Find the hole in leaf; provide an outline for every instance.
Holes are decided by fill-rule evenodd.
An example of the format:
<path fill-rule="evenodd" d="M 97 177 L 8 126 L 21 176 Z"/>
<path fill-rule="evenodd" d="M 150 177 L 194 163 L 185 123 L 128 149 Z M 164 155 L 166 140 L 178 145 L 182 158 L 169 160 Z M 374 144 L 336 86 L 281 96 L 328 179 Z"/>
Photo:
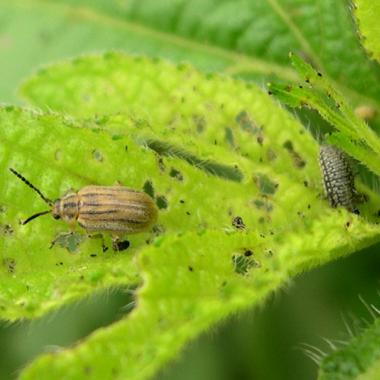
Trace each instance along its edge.
<path fill-rule="evenodd" d="M 252 121 L 247 111 L 243 110 L 237 115 L 235 119 L 240 128 L 245 131 L 252 134 L 256 134 L 262 130 L 258 127 L 257 127 L 254 121 Z"/>
<path fill-rule="evenodd" d="M 299 169 L 301 169 L 306 165 L 306 161 L 302 159 L 302 158 L 299 153 L 295 151 L 292 142 L 289 140 L 287 140 L 283 145 L 283 147 L 287 150 L 291 157 L 293 161 L 294 166 Z"/>
<path fill-rule="evenodd" d="M 168 206 L 168 202 L 165 196 L 158 196 L 156 199 L 156 203 L 158 208 L 161 209 L 166 209 Z"/>
<path fill-rule="evenodd" d="M 153 234 L 156 236 L 163 235 L 161 234 L 165 233 L 165 229 L 166 230 L 164 226 L 159 224 L 155 225 L 154 225 L 152 229 Z"/>
<path fill-rule="evenodd" d="M 171 168 L 169 175 L 173 178 L 177 179 L 177 180 L 181 181 L 183 180 L 183 176 L 182 176 L 181 172 L 173 168 Z"/>
<path fill-rule="evenodd" d="M 274 161 L 277 157 L 276 153 L 270 148 L 269 147 L 266 154 L 268 161 Z"/>
<path fill-rule="evenodd" d="M 253 202 L 254 205 L 257 209 L 262 210 L 266 212 L 271 212 L 273 209 L 273 205 L 266 199 L 255 199 Z"/>
<path fill-rule="evenodd" d="M 243 178 L 243 175 L 240 170 L 236 165 L 232 166 L 219 163 L 213 160 L 204 160 L 193 154 L 180 148 L 168 143 L 162 141 L 154 140 L 145 141 L 149 148 L 153 150 L 160 155 L 167 156 L 173 156 L 183 160 L 205 172 L 219 177 L 237 182 L 241 182 Z"/>
<path fill-rule="evenodd" d="M 264 141 L 264 138 L 262 134 L 261 134 L 256 138 L 258 139 L 256 139 L 259 145 L 262 146 Z"/>
<path fill-rule="evenodd" d="M 260 267 L 261 265 L 260 263 L 253 258 L 253 254 L 252 250 L 244 249 L 242 253 L 236 254 L 232 256 L 232 262 L 235 273 L 242 275 L 246 275 L 252 267 Z"/>
<path fill-rule="evenodd" d="M 278 184 L 271 181 L 266 175 L 262 174 L 258 174 L 253 177 L 254 182 L 258 188 L 261 195 L 272 195 L 276 192 L 279 185 Z"/>
<path fill-rule="evenodd" d="M 92 151 L 92 155 L 93 159 L 99 162 L 102 162 L 103 160 L 103 156 L 101 152 L 95 149 Z"/>
<path fill-rule="evenodd" d="M 67 249 L 70 253 L 74 253 L 77 249 L 80 244 L 84 239 L 84 235 L 76 233 L 61 233 L 56 236 L 56 237 L 52 242 L 50 248 L 52 248 L 57 244 L 61 247 Z"/>
<path fill-rule="evenodd" d="M 3 224 L 5 225 L 0 225 L 0 232 L 4 235 L 11 235 L 14 231 L 12 226 L 8 224 Z"/>
<path fill-rule="evenodd" d="M 153 183 L 149 180 L 148 180 L 144 183 L 143 187 L 143 191 L 147 194 L 153 198 L 154 198 L 154 190 Z"/>
<path fill-rule="evenodd" d="M 227 143 L 228 144 L 232 147 L 234 147 L 234 138 L 233 133 L 231 128 L 227 127 L 226 129 L 225 127 L 225 139 Z"/>
<path fill-rule="evenodd" d="M 165 164 L 162 158 L 163 157 L 158 157 L 157 162 L 160 172 L 164 172 L 166 169 Z"/>
<path fill-rule="evenodd" d="M 3 259 L 3 264 L 8 272 L 10 273 L 14 273 L 16 266 L 16 260 L 14 258 L 6 257 L 4 258 Z"/>
<path fill-rule="evenodd" d="M 196 127 L 197 133 L 201 133 L 204 131 L 206 124 L 205 118 L 201 115 L 193 115 L 192 119 Z"/>

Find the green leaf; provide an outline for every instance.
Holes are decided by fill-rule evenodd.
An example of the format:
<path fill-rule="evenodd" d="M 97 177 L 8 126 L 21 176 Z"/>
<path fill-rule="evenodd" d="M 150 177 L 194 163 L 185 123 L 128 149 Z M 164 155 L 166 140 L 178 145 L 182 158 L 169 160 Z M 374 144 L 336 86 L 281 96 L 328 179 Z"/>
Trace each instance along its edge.
<path fill-rule="evenodd" d="M 288 271 L 295 271 L 332 258 L 326 252 L 337 247 L 337 240 L 343 242 L 348 234 L 344 226 L 346 215 L 341 218 L 329 218 L 314 223 L 312 228 L 319 229 L 305 240 L 292 233 L 261 237 L 256 233 L 227 235 L 209 231 L 201 236 L 189 233 L 179 237 L 164 237 L 159 247 L 150 247 L 139 257 L 145 284 L 138 293 L 138 306 L 129 317 L 113 325 L 95 332 L 77 347 L 55 354 L 43 355 L 24 371 L 22 379 L 45 379 L 63 377 L 73 379 L 86 375 L 90 378 L 111 378 L 146 379 L 177 354 L 182 345 L 227 316 L 261 301 L 270 293 L 286 281 Z M 369 237 L 371 231 L 355 221 L 351 234 Z M 236 259 L 238 255 L 248 261 L 248 269 L 243 273 L 236 270 Z M 347 253 L 352 243 L 357 247 L 351 238 L 347 246 L 337 248 L 342 253 Z M 247 251 L 252 251 L 253 256 L 245 256 Z M 328 234 L 320 229 L 330 230 Z"/>
<path fill-rule="evenodd" d="M 375 380 L 379 377 L 380 373 L 380 361 L 378 358 L 376 361 L 372 363 L 370 367 L 366 369 L 366 372 L 362 373 L 358 378 L 358 380 Z"/>
<path fill-rule="evenodd" d="M 321 3 L 310 0 L 295 3 L 291 0 L 251 1 L 238 1 L 198 0 L 190 2 L 182 0 L 157 2 L 153 0 L 120 2 L 115 0 L 48 1 L 32 0 L 28 2 L 18 0 L 2 4 L 0 11 L 0 31 L 3 38 L 0 45 L 1 53 L 8 58 L 0 61 L 0 71 L 5 73 L 0 90 L 0 98 L 6 100 L 14 99 L 14 88 L 18 82 L 33 71 L 37 65 L 80 54 L 112 49 L 121 49 L 130 53 L 164 57 L 176 62 L 186 61 L 205 71 L 217 71 L 252 79 L 261 84 L 269 80 L 296 81 L 296 75 L 288 66 L 287 56 L 289 51 L 298 52 L 334 80 L 336 84 L 355 105 L 369 105 L 379 112 L 373 121 L 379 126 L 380 68 L 373 62 L 369 62 L 361 47 L 347 2 L 342 1 L 326 0 Z"/>
<path fill-rule="evenodd" d="M 321 189 L 316 157 L 317 146 L 302 126 L 257 90 L 225 79 L 197 77 L 191 83 L 201 84 L 202 94 L 185 87 L 188 77 L 173 74 L 174 69 L 159 63 L 155 72 L 148 61 L 141 66 L 153 75 L 145 80 L 137 65 L 131 65 L 134 94 L 123 94 L 128 64 L 121 69 L 122 88 L 117 89 L 119 70 L 101 62 L 99 76 L 94 65 L 85 61 L 83 86 L 80 73 L 63 70 L 60 83 L 45 83 L 35 93 L 29 88 L 35 104 L 52 105 L 60 110 L 88 118 L 86 122 L 62 119 L 59 115 L 31 115 L 10 119 L 4 124 L 20 132 L 9 145 L 0 143 L 0 163 L 3 173 L 11 174 L 7 169 L 12 157 L 18 157 L 23 167 L 18 169 L 50 196 L 59 196 L 71 186 L 78 188 L 89 183 L 112 183 L 119 180 L 150 192 L 154 189 L 157 202 L 166 208 L 160 212 L 161 223 L 155 232 L 167 231 L 154 240 L 154 245 L 145 246 L 145 239 L 154 239 L 150 234 L 132 237 L 130 250 L 120 257 L 108 251 L 93 258 L 87 256 L 101 250 L 101 242 L 83 238 L 77 253 L 73 254 L 57 246 L 47 249 L 58 231 L 68 231 L 65 225 L 45 217 L 23 227 L 17 225 L 17 218 L 24 219 L 44 204 L 15 177 L 3 176 L 3 190 L 18 182 L 17 190 L 1 195 L 1 224 L 4 241 L 0 240 L 3 266 L 0 272 L 1 294 L 7 302 L 2 318 L 15 319 L 35 316 L 104 287 L 145 284 L 140 291 L 137 310 L 118 324 L 97 332 L 75 349 L 44 357 L 29 370 L 50 379 L 61 370 L 65 377 L 94 377 L 102 373 L 132 378 L 147 377 L 172 358 L 184 343 L 225 316 L 262 300 L 266 293 L 300 271 L 360 248 L 378 239 L 378 228 L 366 221 L 379 206 L 378 195 L 372 194 L 361 219 L 341 210 L 331 210 L 319 197 Z M 14 86 L 39 64 L 94 51 L 113 48 L 167 58 L 175 62 L 187 61 L 205 71 L 219 71 L 264 83 L 268 80 L 296 81 L 295 72 L 287 67 L 287 51 L 296 51 L 325 73 L 355 106 L 368 106 L 379 114 L 379 65 L 368 62 L 357 37 L 346 2 L 307 0 L 297 4 L 289 0 L 260 2 L 203 0 L 191 1 L 135 1 L 65 0 L 59 1 L 20 0 L 2 4 L 0 11 L 0 42 L 2 82 L 0 96 L 4 100 L 14 99 Z M 63 183 L 60 164 L 54 165 L 56 159 L 44 144 L 34 148 L 37 131 L 45 131 L 50 145 L 75 157 L 83 149 L 92 155 L 67 163 Z M 189 275 L 200 272 L 188 266 L 189 277 L 181 276 L 191 259 L 202 269 L 195 282 Z M 228 297 L 216 286 L 228 274 L 234 289 L 227 287 Z M 235 230 L 231 222 L 236 215 L 242 216 L 247 231 Z M 240 241 L 254 245 L 253 258 L 240 250 Z M 62 256 L 65 270 L 53 267 L 55 250 Z M 59 143 L 53 137 L 52 126 L 65 130 Z M 98 139 L 90 135 L 75 130 L 84 126 L 97 131 Z M 359 144 L 350 147 L 365 158 L 369 150 Z M 94 98 L 79 98 L 78 93 L 89 93 L 85 87 L 96 91 Z M 59 102 L 61 87 L 75 96 L 76 105 L 65 94 Z M 207 252 L 211 259 L 203 265 L 196 252 Z M 172 285 L 178 274 L 183 293 L 175 292 Z M 107 93 L 107 80 L 116 91 L 115 99 Z M 268 278 L 257 264 L 262 262 L 270 268 Z M 347 136 L 336 134 L 338 143 L 348 145 Z M 125 140 L 133 152 L 131 158 L 125 158 Z M 107 156 L 100 168 L 91 161 Z M 275 257 L 273 268 L 262 252 Z M 82 289 L 78 270 L 87 276 Z M 264 285 L 260 287 L 254 282 L 257 273 Z M 30 245 L 30 230 L 38 243 Z M 90 80 L 103 77 L 99 87 Z M 30 135 L 31 139 L 24 145 L 21 137 Z M 84 180 L 81 176 L 88 165 L 89 173 Z M 17 261 L 8 252 L 18 252 Z M 197 310 L 195 317 L 186 307 Z M 106 114 L 123 111 L 120 116 Z M 43 94 L 45 85 L 51 95 Z M 115 76 L 105 72 L 108 67 Z"/>
<path fill-rule="evenodd" d="M 336 145 L 365 165 L 376 174 L 380 176 L 380 165 L 377 158 L 380 156 L 380 140 L 377 134 L 361 119 L 357 116 L 347 103 L 343 96 L 335 89 L 333 84 L 319 72 L 316 72 L 312 67 L 299 57 L 292 54 L 290 56 L 293 65 L 299 73 L 304 78 L 304 83 L 296 86 L 268 84 L 270 91 L 286 104 L 292 107 L 299 107 L 306 106 L 317 110 L 323 118 L 339 131 L 331 136 L 327 136 L 327 141 Z"/>
<path fill-rule="evenodd" d="M 111 53 L 103 56 L 85 57 L 44 69 L 24 85 L 23 93 L 37 105 L 85 118 L 83 127 L 116 137 L 110 146 L 129 136 L 130 144 L 146 148 L 146 159 L 119 164 L 119 150 L 113 161 L 114 166 L 138 173 L 149 173 L 153 186 L 167 201 L 167 208 L 159 213 L 164 232 L 149 245 L 141 247 L 137 258 L 143 285 L 137 292 L 137 307 L 129 316 L 117 323 L 94 333 L 76 347 L 53 355 L 43 355 L 23 371 L 22 379 L 42 378 L 79 378 L 85 375 L 94 378 L 111 378 L 146 379 L 176 355 L 186 342 L 232 313 L 261 302 L 272 292 L 298 273 L 366 246 L 379 240 L 379 226 L 369 223 L 373 209 L 359 217 L 341 209 L 331 209 L 322 197 L 317 157 L 318 145 L 301 124 L 256 86 L 221 76 L 204 76 L 188 65 L 173 65 L 162 61 Z M 372 199 L 377 208 L 380 203 L 378 197 L 373 194 Z M 151 168 L 152 150 L 157 155 Z"/>
<path fill-rule="evenodd" d="M 288 80 L 295 79 L 294 72 L 285 65 L 259 59 L 259 57 L 245 57 L 230 49 L 224 49 L 213 45 L 207 46 L 191 38 L 183 38 L 173 33 L 164 33 L 157 29 L 147 27 L 137 20 L 126 20 L 123 14 L 123 9 L 117 0 L 73 1 L 48 1 L 32 0 L 28 1 L 16 0 L 14 2 L 4 3 L 0 10 L 0 32 L 3 37 L 0 41 L 0 52 L 8 58 L 0 61 L 0 71 L 5 73 L 0 91 L 0 100 L 16 101 L 15 88 L 22 79 L 33 72 L 38 65 L 81 54 L 113 49 L 119 49 L 134 54 L 144 54 L 165 57 L 176 62 L 187 61 L 193 62 L 197 67 L 207 71 L 222 71 L 231 66 L 243 62 L 253 75 L 275 75 Z M 168 20 L 167 15 L 162 15 L 163 20 Z"/>
<path fill-rule="evenodd" d="M 58 198 L 69 189 L 79 189 L 85 184 L 111 185 L 120 182 L 136 189 L 143 189 L 149 184 L 161 213 L 160 222 L 156 232 L 181 232 L 177 221 L 185 218 L 184 231 L 196 229 L 201 232 L 208 228 L 213 229 L 221 225 L 223 229 L 230 225 L 232 216 L 227 213 L 222 214 L 218 203 L 245 187 L 247 195 L 235 201 L 233 207 L 243 209 L 251 196 L 248 191 L 252 186 L 249 177 L 247 160 L 232 155 L 228 156 L 215 147 L 214 159 L 210 159 L 213 149 L 206 158 L 196 155 L 201 166 L 173 154 L 167 160 L 157 159 L 156 154 L 148 148 L 141 126 L 126 118 L 117 118 L 111 126 L 121 123 L 124 131 L 129 124 L 129 135 L 100 130 L 99 123 L 88 124 L 85 128 L 57 115 L 42 115 L 10 107 L 0 109 L 2 171 L 9 174 L 3 177 L 3 186 L 6 190 L 0 199 L 1 209 L 1 230 L 4 238 L 1 242 L 2 270 L 1 317 L 11 319 L 33 317 L 74 299 L 85 295 L 97 288 L 119 285 L 134 285 L 140 282 L 132 255 L 145 245 L 146 234 L 131 237 L 131 254 L 103 253 L 101 241 L 88 239 L 83 235 L 75 235 L 79 241 L 61 239 L 51 248 L 51 242 L 59 233 L 67 231 L 67 226 L 46 217 L 22 227 L 17 222 L 46 207 L 33 192 L 9 172 L 7 168 L 14 168 L 22 173 L 52 198 Z M 207 201 L 207 212 L 202 216 L 188 210 L 195 210 L 201 201 Z M 223 188 L 222 199 L 216 193 L 208 193 L 208 188 Z M 248 220 L 252 218 L 245 209 L 240 214 Z M 193 181 L 197 184 L 197 194 L 192 194 Z M 36 147 L 31 141 L 41 141 L 43 145 Z M 227 174 L 236 174 L 232 178 L 222 175 L 230 168 Z M 39 208 L 30 207 L 39 202 Z M 173 210 L 168 215 L 166 208 Z M 214 167 L 221 171 L 213 172 Z M 239 183 L 245 177 L 244 183 Z"/>
<path fill-rule="evenodd" d="M 319 380 L 348 380 L 352 379 L 361 380 L 375 380 L 379 378 L 380 374 L 380 366 L 379 368 L 380 354 L 379 350 L 380 342 L 380 321 L 377 317 L 372 324 L 361 331 L 359 335 L 355 336 L 341 348 L 335 350 L 330 354 L 323 358 L 320 365 Z"/>
<path fill-rule="evenodd" d="M 65 112 L 82 117 L 89 117 L 95 114 L 100 115 L 96 121 L 100 125 L 109 123 L 109 114 L 120 112 L 128 112 L 140 128 L 147 124 L 152 131 L 159 131 L 162 139 L 171 139 L 178 145 L 189 146 L 194 149 L 201 144 L 205 155 L 209 150 L 221 148 L 234 151 L 259 165 L 269 166 L 275 171 L 309 181 L 314 186 L 319 186 L 319 180 L 315 178 L 318 169 L 316 159 L 316 143 L 306 133 L 301 125 L 285 111 L 277 107 L 275 103 L 256 86 L 226 77 L 214 75 L 204 76 L 190 66 L 181 64 L 176 66 L 166 62 L 139 57 L 135 58 L 116 53 L 108 53 L 101 57 L 84 57 L 43 69 L 23 86 L 22 93 L 31 102 L 43 108 Z M 302 169 L 306 162 L 310 165 L 314 174 L 314 178 L 306 178 Z M 126 131 L 121 122 L 111 126 L 117 131 Z M 313 157 L 307 161 L 305 154 Z M 146 119 L 140 121 L 140 114 Z"/>
<path fill-rule="evenodd" d="M 364 46 L 373 58 L 380 62 L 380 26 L 378 21 L 380 16 L 380 3 L 368 0 L 355 0 L 354 3 L 355 15 L 357 19 L 359 30 L 361 34 L 362 40 Z"/>
<path fill-rule="evenodd" d="M 115 143 L 109 135 L 95 130 L 76 128 L 69 120 L 56 115 L 43 115 L 10 107 L 0 109 L 0 158 L 2 177 L 0 204 L 1 208 L 0 221 L 1 238 L 0 243 L 0 316 L 4 319 L 12 320 L 39 316 L 52 309 L 91 293 L 97 289 L 114 286 L 137 284 L 141 280 L 132 254 L 145 244 L 143 236 L 131 237 L 131 251 L 125 255 L 115 253 L 110 249 L 104 253 L 100 239 L 86 239 L 84 235 L 75 235 L 78 241 L 61 239 L 51 248 L 51 243 L 58 233 L 68 232 L 68 226 L 45 216 L 22 227 L 19 222 L 34 213 L 49 208 L 36 194 L 12 174 L 8 169 L 12 167 L 23 174 L 49 197 L 57 198 L 72 188 L 77 189 L 88 183 L 114 185 L 118 179 L 133 187 L 141 189 L 144 181 L 151 178 L 149 173 L 136 173 L 134 167 L 129 166 L 130 161 L 139 161 L 147 167 L 150 155 L 143 153 L 146 149 L 134 148 L 127 136 Z M 121 172 L 112 164 L 116 158 L 125 169 Z M 130 146 L 128 154 L 124 153 L 126 145 Z M 101 159 L 93 153 L 101 154 Z M 109 238 L 105 242 L 109 247 Z"/>

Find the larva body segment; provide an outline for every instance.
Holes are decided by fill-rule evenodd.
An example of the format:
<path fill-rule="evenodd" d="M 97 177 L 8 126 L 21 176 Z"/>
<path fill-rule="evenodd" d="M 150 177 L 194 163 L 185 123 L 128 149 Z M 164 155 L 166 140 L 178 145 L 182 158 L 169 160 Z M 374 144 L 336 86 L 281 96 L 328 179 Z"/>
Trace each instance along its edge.
<path fill-rule="evenodd" d="M 156 207 L 152 199 L 147 194 L 121 186 L 95 186 L 86 186 L 76 193 L 69 193 L 54 203 L 52 213 L 54 218 L 58 219 L 60 218 L 71 224 L 77 221 L 80 226 L 88 231 L 105 231 L 113 233 L 135 233 L 147 230 L 156 220 L 157 216 L 157 212 Z"/>
<path fill-rule="evenodd" d="M 325 193 L 328 200 L 332 207 L 336 207 L 341 206 L 352 212 L 355 212 L 355 206 L 356 192 L 354 184 L 354 174 L 349 159 L 345 153 L 334 147 L 329 145 L 322 145 L 320 148 L 319 157 L 319 161 Z"/>

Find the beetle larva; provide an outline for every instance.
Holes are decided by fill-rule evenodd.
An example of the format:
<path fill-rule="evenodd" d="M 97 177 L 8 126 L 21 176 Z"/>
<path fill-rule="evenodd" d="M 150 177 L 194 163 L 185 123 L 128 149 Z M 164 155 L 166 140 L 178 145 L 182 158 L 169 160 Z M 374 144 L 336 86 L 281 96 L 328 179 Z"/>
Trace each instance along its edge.
<path fill-rule="evenodd" d="M 136 233 L 145 231 L 156 221 L 157 215 L 157 209 L 153 200 L 150 196 L 143 192 L 133 190 L 123 186 L 86 186 L 77 192 L 71 192 L 54 201 L 47 198 L 35 187 L 31 183 L 15 170 L 10 168 L 10 171 L 40 195 L 40 196 L 52 209 L 37 213 L 26 219 L 22 224 L 25 224 L 39 216 L 51 213 L 54 219 L 61 219 L 69 224 L 73 226 L 76 222 L 87 231 L 110 232 L 116 240 L 120 234 L 125 234 Z"/>
<path fill-rule="evenodd" d="M 357 195 L 354 184 L 354 174 L 349 159 L 345 153 L 334 147 L 329 145 L 322 145 L 320 148 L 319 157 L 319 161 L 325 193 L 332 207 L 341 206 L 352 212 L 357 212 L 355 205 L 355 199 Z"/>

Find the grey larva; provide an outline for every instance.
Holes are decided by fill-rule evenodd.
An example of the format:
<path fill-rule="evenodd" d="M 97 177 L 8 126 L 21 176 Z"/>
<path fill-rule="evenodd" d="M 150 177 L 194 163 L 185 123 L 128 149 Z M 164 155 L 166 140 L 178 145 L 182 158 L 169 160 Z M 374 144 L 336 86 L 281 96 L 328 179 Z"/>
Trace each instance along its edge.
<path fill-rule="evenodd" d="M 355 200 L 357 196 L 354 184 L 354 174 L 348 157 L 345 153 L 334 147 L 329 145 L 322 145 L 320 148 L 319 157 L 319 161 L 325 193 L 332 207 L 341 206 L 352 212 L 357 212 L 355 205 Z"/>

